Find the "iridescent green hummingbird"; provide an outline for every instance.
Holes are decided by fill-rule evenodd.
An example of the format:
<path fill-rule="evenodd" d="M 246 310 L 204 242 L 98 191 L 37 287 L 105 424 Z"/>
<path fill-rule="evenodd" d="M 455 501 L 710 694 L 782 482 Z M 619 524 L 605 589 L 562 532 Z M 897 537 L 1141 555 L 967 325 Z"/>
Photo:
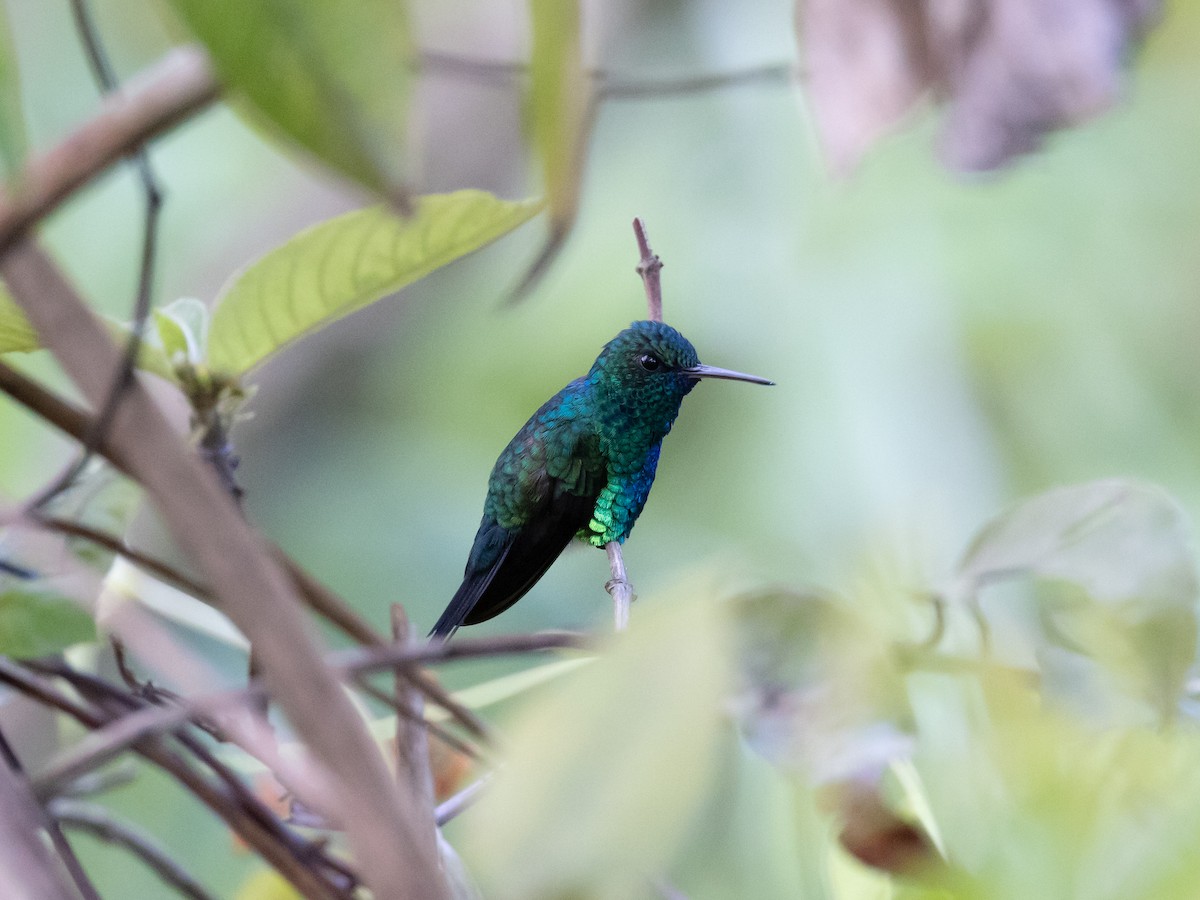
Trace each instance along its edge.
<path fill-rule="evenodd" d="M 467 562 L 463 582 L 430 634 L 447 638 L 458 626 L 481 623 L 507 610 L 537 582 L 574 537 L 598 547 L 624 542 L 643 508 L 653 482 L 663 440 L 677 416 L 683 399 L 702 378 L 730 379 L 771 386 L 767 379 L 701 364 L 691 343 L 676 330 L 660 322 L 639 320 L 606 344 L 586 376 L 576 379 L 548 400 L 522 427 L 499 456 L 490 476 L 483 517 Z"/>

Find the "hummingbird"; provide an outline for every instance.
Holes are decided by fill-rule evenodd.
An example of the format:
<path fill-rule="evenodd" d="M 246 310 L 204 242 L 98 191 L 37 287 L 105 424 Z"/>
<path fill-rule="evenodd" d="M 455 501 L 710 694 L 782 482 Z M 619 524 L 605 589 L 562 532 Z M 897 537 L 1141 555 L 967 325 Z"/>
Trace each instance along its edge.
<path fill-rule="evenodd" d="M 569 383 L 536 411 L 502 451 L 491 472 L 482 520 L 470 551 L 462 583 L 430 633 L 439 640 L 449 637 L 459 626 L 477 624 L 501 614 L 526 594 L 575 537 L 598 548 L 626 541 L 645 504 L 655 477 L 662 442 L 678 415 L 683 398 L 705 377 L 772 385 L 768 379 L 701 364 L 693 345 L 675 329 L 659 321 L 637 321 L 607 343 L 586 375 Z"/>

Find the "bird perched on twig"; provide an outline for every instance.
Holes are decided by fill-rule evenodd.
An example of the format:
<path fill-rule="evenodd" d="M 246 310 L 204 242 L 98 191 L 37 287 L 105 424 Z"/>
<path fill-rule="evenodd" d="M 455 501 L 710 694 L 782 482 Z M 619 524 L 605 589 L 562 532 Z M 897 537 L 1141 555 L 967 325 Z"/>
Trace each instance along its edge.
<path fill-rule="evenodd" d="M 535 412 L 500 455 L 490 476 L 483 517 L 468 559 L 463 582 L 430 634 L 444 639 L 460 626 L 484 622 L 509 608 L 537 582 L 575 536 L 597 547 L 624 542 L 643 508 L 654 479 L 662 442 L 677 416 L 683 399 L 702 378 L 728 379 L 770 385 L 767 379 L 701 364 L 691 343 L 676 330 L 660 322 L 639 320 L 606 344 L 586 376 L 572 381 Z"/>

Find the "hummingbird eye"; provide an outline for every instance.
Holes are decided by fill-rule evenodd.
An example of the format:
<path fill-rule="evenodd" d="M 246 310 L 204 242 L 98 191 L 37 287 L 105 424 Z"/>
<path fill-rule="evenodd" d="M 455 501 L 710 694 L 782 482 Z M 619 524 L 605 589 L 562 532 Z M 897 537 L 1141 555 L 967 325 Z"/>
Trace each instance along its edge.
<path fill-rule="evenodd" d="M 644 354 L 639 358 L 638 362 L 643 369 L 649 372 L 654 372 L 662 369 L 662 363 L 657 357 L 651 354 Z"/>

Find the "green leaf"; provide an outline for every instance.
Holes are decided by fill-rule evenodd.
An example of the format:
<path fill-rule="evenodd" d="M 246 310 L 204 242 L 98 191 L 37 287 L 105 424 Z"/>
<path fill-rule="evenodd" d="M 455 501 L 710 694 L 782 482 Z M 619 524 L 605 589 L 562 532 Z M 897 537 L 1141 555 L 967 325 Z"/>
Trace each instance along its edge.
<path fill-rule="evenodd" d="M 166 358 L 174 365 L 185 364 L 198 365 L 204 360 L 206 353 L 207 335 L 209 320 L 208 310 L 201 301 L 193 298 L 181 298 L 164 307 L 153 311 L 156 336 Z"/>
<path fill-rule="evenodd" d="M 508 758 L 477 807 L 463 816 L 462 852 L 487 897 L 642 896 L 651 880 L 663 875 L 690 828 L 710 789 L 724 727 L 722 708 L 731 673 L 725 609 L 694 590 L 677 602 L 647 601 L 632 630 L 620 636 L 600 659 L 547 688 L 518 716 L 504 743 Z"/>
<path fill-rule="evenodd" d="M 26 141 L 25 126 L 20 97 L 17 59 L 5 6 L 0 2 L 0 163 L 10 178 L 20 170 L 26 151 Z"/>
<path fill-rule="evenodd" d="M 358 0 L 349 4 L 322 0 L 261 0 L 247 4 L 238 0 L 170 0 L 184 21 L 207 47 L 222 80 L 246 99 L 255 115 L 338 171 L 395 201 L 404 202 L 407 115 L 413 67 L 410 21 L 405 0 Z"/>
<path fill-rule="evenodd" d="M 590 80 L 583 68 L 580 46 L 580 6 L 577 0 L 530 0 L 532 40 L 529 89 L 525 103 L 526 131 L 539 161 L 549 216 L 549 233 L 545 243 L 512 295 L 514 300 L 526 294 L 541 277 L 558 254 L 576 218 L 579 205 L 587 143 L 593 121 L 593 97 Z"/>
<path fill-rule="evenodd" d="M 969 598 L 983 585 L 1008 577 L 1034 577 L 1042 581 L 1037 595 L 1050 649 L 1042 654 L 1043 667 L 1049 666 L 1047 688 L 1066 687 L 1093 706 L 1116 685 L 1096 687 L 1088 672 L 1060 651 L 1082 652 L 1100 661 L 1136 694 L 1169 717 L 1174 709 L 1196 650 L 1198 583 L 1189 520 L 1174 499 L 1155 486 L 1114 479 L 1055 489 L 1024 502 L 989 523 L 971 545 L 960 566 L 961 583 L 956 590 Z"/>
<path fill-rule="evenodd" d="M 16 658 L 33 658 L 59 652 L 72 645 L 95 640 L 96 632 L 92 617 L 77 603 L 54 592 L 20 586 L 0 593 L 0 654 Z"/>
<path fill-rule="evenodd" d="M 0 282 L 0 353 L 19 352 L 30 352 L 41 348 L 41 344 L 36 331 L 20 309 L 12 299 L 4 285 Z"/>
<path fill-rule="evenodd" d="M 584 138 L 589 115 L 589 82 L 581 61 L 580 38 L 580 8 L 578 0 L 529 0 L 533 39 L 527 112 L 529 133 L 541 165 L 552 230 L 566 229 L 573 221 L 577 212 L 581 182 L 580 141 Z"/>
<path fill-rule="evenodd" d="M 1101 897 L 1125 900 L 1194 896 L 1200 858 L 1187 850 L 1200 836 L 1200 741 L 1194 729 L 1089 728 L 1049 706 L 1023 684 L 997 674 L 976 684 L 939 678 L 944 691 L 918 691 L 914 698 L 921 744 L 914 759 L 934 815 L 942 825 L 948 859 L 963 880 L 955 886 L 954 897 Z M 1178 877 L 1175 891 L 1163 889 Z"/>
<path fill-rule="evenodd" d="M 403 220 L 381 206 L 348 213 L 310 228 L 249 266 L 224 290 L 213 313 L 209 342 L 209 367 L 215 372 L 236 376 L 248 371 L 285 345 L 427 275 L 434 270 L 493 241 L 534 216 L 541 206 L 535 201 L 508 202 L 482 191 L 469 190 L 417 198 L 413 215 Z"/>
<path fill-rule="evenodd" d="M 36 331 L 0 282 L 0 354 L 16 352 L 32 352 L 43 348 Z M 138 367 L 172 381 L 176 380 L 174 372 L 162 350 L 155 346 L 143 342 L 137 362 Z M 129 338 L 129 327 L 105 318 L 104 323 L 114 341 L 123 344 Z"/>

